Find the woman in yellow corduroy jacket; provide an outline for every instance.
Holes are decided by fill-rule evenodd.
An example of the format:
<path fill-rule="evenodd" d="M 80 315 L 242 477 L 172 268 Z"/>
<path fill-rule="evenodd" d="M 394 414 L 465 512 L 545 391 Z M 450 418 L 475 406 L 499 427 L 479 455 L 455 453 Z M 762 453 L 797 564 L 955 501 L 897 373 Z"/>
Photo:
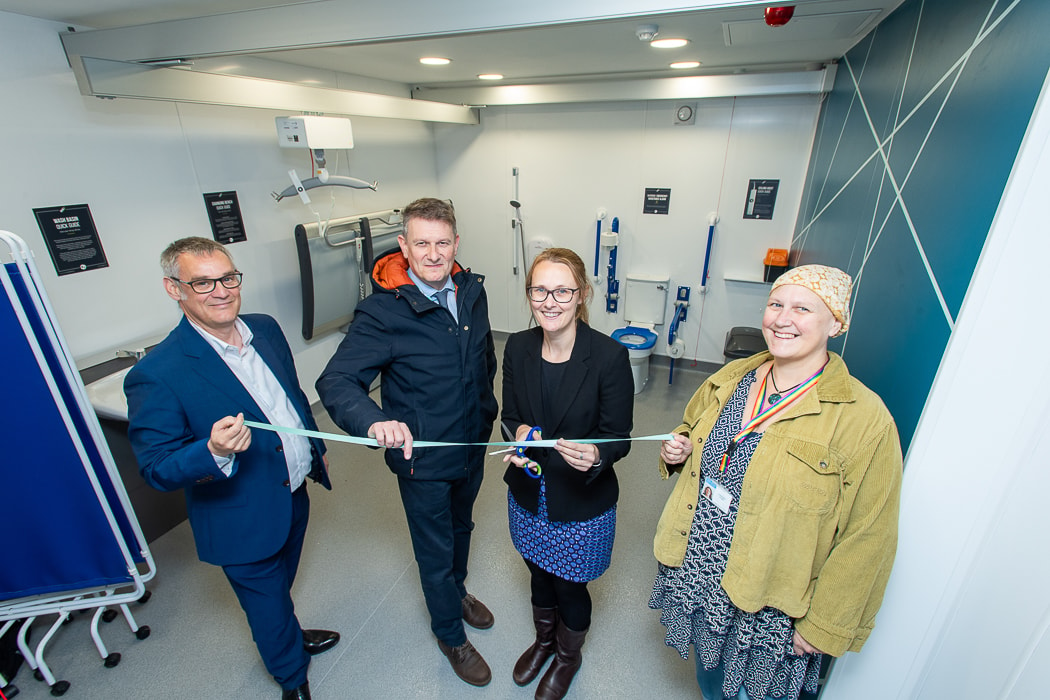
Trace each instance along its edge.
<path fill-rule="evenodd" d="M 860 649 L 870 632 L 885 589 L 896 548 L 902 457 L 896 426 L 881 399 L 850 375 L 841 357 L 827 350 L 828 339 L 846 331 L 852 279 L 843 271 L 819 264 L 791 269 L 774 282 L 763 317 L 762 329 L 769 351 L 731 363 L 708 379 L 690 400 L 673 439 L 661 444 L 660 475 L 681 472 L 660 520 L 653 548 L 660 565 L 650 601 L 667 629 L 665 641 L 687 659 L 690 645 L 694 646 L 698 683 L 706 700 L 796 698 L 803 689 L 815 693 L 822 657 Z"/>

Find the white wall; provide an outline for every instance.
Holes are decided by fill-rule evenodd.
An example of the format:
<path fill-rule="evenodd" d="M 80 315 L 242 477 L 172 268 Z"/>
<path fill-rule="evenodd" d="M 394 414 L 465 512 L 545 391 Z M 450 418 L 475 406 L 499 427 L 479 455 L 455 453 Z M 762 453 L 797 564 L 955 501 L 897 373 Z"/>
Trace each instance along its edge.
<path fill-rule="evenodd" d="M 315 216 L 295 197 L 276 203 L 269 194 L 290 184 L 286 171 L 294 167 L 304 178 L 310 169 L 308 151 L 278 148 L 274 119 L 280 112 L 131 100 L 104 100 L 80 95 L 57 36 L 63 25 L 0 12 L 0 84 L 6 109 L 0 188 L 0 227 L 25 238 L 34 251 L 44 284 L 74 356 L 80 359 L 108 353 L 167 332 L 180 317 L 174 304 L 163 294 L 157 258 L 170 241 L 188 235 L 212 236 L 201 193 L 237 190 L 248 240 L 230 247 L 244 276 L 244 311 L 270 313 L 279 320 L 296 354 L 301 380 L 311 399 L 317 398 L 312 385 L 342 336 L 332 335 L 308 344 L 302 340 L 298 267 L 292 233 L 294 225 Z M 342 152 L 337 171 L 329 151 L 329 170 L 380 182 L 378 192 L 333 188 L 311 192 L 316 212 L 327 218 L 334 198 L 336 217 L 400 206 L 416 197 L 437 190 L 432 128 L 420 122 L 354 118 L 355 150 Z M 32 208 L 89 203 L 110 267 L 57 277 L 32 212 Z"/>
<path fill-rule="evenodd" d="M 1024 700 L 1046 697 L 1046 669 L 1050 667 L 1050 600 L 1047 595 L 1050 566 L 1045 534 L 1050 530 L 1048 455 L 1050 451 L 1050 373 L 1042 354 L 1050 338 L 1041 307 L 1046 295 L 1046 262 L 1050 257 L 1050 241 L 1046 234 L 1045 198 L 1050 188 L 1050 81 L 1046 82 L 912 444 L 904 474 L 900 542 L 896 564 L 874 634 L 860 655 L 847 655 L 833 673 L 824 698 L 857 700 L 899 698 L 994 698 Z"/>
<path fill-rule="evenodd" d="M 620 219 L 621 243 L 616 267 L 622 296 L 618 314 L 605 313 L 605 254 L 598 267 L 602 282 L 591 308 L 592 326 L 607 332 L 623 325 L 623 297 L 626 273 L 661 274 L 672 279 L 667 314 L 670 323 L 675 289 L 680 285 L 693 287 L 691 314 L 678 335 L 686 342 L 686 357 L 721 363 L 725 332 L 733 325 L 757 325 L 768 289 L 765 285 L 726 281 L 722 277 L 746 274 L 760 280 L 767 247 L 787 248 L 796 219 L 819 110 L 818 97 L 700 99 L 695 126 L 673 124 L 673 101 L 498 107 L 484 108 L 480 128 L 435 126 L 441 191 L 455 201 L 460 222 L 461 261 L 486 274 L 493 328 L 512 331 L 526 327 L 528 316 L 522 290 L 524 271 L 514 278 L 510 199 L 514 198 L 513 167 L 519 167 L 519 193 L 527 238 L 548 237 L 557 245 L 575 249 L 593 272 L 596 211 L 607 209 L 606 229 L 614 216 Z M 743 220 L 747 184 L 751 178 L 781 180 L 774 218 L 770 221 Z M 719 212 L 706 302 L 698 295 L 710 213 Z M 641 214 L 646 187 L 672 188 L 669 215 Z M 656 352 L 665 354 L 667 329 L 664 325 Z M 698 325 L 703 304 L 703 329 Z"/>
<path fill-rule="evenodd" d="M 513 167 L 520 167 L 520 192 L 527 237 L 543 235 L 574 249 L 593 266 L 595 211 L 601 206 L 620 219 L 621 240 L 617 272 L 623 294 L 627 272 L 668 275 L 672 281 L 668 312 L 677 284 L 694 288 L 691 315 L 680 331 L 688 357 L 720 363 L 725 332 L 732 325 L 756 325 L 766 286 L 723 280 L 723 275 L 761 274 L 761 261 L 767 247 L 787 247 L 794 224 L 819 109 L 815 96 L 700 100 L 694 127 L 673 125 L 673 101 L 483 109 L 481 127 L 354 118 L 356 148 L 340 162 L 339 173 L 381 181 L 378 193 L 337 188 L 311 193 L 318 214 L 342 216 L 401 205 L 418 196 L 438 193 L 456 201 L 463 237 L 459 258 L 488 277 L 493 327 L 513 332 L 529 322 L 518 279 L 511 276 Z M 282 324 L 297 356 L 304 386 L 310 387 L 339 340 L 338 335 L 303 343 L 293 226 L 316 216 L 295 198 L 273 203 L 270 192 L 287 186 L 287 169 L 309 170 L 308 152 L 277 148 L 273 119 L 279 112 L 131 100 L 103 100 L 80 96 L 57 37 L 64 25 L 0 12 L 0 84 L 12 114 L 0 177 L 0 227 L 24 237 L 35 251 L 42 277 L 74 356 L 90 359 L 165 333 L 179 316 L 162 291 L 155 259 L 173 238 L 210 233 L 201 193 L 237 190 L 249 240 L 230 248 L 245 273 L 244 309 L 273 313 Z M 32 214 L 32 208 L 89 203 L 110 267 L 57 277 Z M 748 178 L 782 180 L 773 221 L 744 221 L 742 215 Z M 719 212 L 707 299 L 698 295 L 709 213 Z M 670 215 L 641 215 L 644 187 L 671 187 Z M 604 313 L 604 283 L 592 307 L 593 325 L 608 332 L 624 324 L 622 298 L 618 315 Z M 656 351 L 666 352 L 666 324 Z"/>

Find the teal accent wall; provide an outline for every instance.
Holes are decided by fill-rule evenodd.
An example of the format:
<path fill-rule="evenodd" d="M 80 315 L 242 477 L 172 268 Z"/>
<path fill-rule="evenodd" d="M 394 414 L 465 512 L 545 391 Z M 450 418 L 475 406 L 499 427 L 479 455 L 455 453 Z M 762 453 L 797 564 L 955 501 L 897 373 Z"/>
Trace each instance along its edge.
<path fill-rule="evenodd" d="M 791 251 L 791 264 L 823 263 L 843 268 L 855 278 L 850 332 L 829 345 L 842 353 L 852 373 L 881 396 L 896 419 L 905 449 L 910 443 L 1050 64 L 1050 2 L 1039 0 L 908 0 L 839 61 L 835 85 L 823 106 Z M 1024 328 L 1013 338 L 1003 338 L 1003 343 L 1025 343 Z"/>

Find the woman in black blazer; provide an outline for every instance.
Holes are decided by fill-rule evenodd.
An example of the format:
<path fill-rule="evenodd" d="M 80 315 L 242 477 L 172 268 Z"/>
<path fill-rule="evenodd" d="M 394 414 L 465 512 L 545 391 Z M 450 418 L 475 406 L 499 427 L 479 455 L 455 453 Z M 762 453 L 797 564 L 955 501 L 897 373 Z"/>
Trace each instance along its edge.
<path fill-rule="evenodd" d="M 609 567 L 613 542 L 618 484 L 612 465 L 629 452 L 630 442 L 577 443 L 570 440 L 630 438 L 633 414 L 633 380 L 626 348 L 587 325 L 587 305 L 592 295 L 585 265 L 574 251 L 553 247 L 538 254 L 526 276 L 526 292 L 537 327 L 511 335 L 506 344 L 503 363 L 503 427 L 517 440 L 559 438 L 555 447 L 528 449 L 525 457 L 510 454 L 504 479 L 509 486 L 509 516 L 512 539 L 530 570 L 536 641 L 519 659 L 514 670 L 514 681 L 522 686 L 532 681 L 552 654 L 556 657 L 537 687 L 536 700 L 562 699 L 583 659 L 580 651 L 590 624 L 591 602 L 586 586 Z"/>

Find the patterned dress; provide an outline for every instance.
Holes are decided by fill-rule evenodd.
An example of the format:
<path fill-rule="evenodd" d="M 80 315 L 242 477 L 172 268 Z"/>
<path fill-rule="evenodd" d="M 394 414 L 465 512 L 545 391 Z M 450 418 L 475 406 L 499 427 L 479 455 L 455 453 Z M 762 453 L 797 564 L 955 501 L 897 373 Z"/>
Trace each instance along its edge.
<path fill-rule="evenodd" d="M 693 645 L 704 668 L 710 670 L 723 665 L 725 676 L 723 692 L 734 699 L 743 686 L 751 698 L 781 697 L 796 698 L 803 687 L 809 693 L 816 692 L 821 659 L 821 654 L 793 655 L 793 622 L 784 612 L 768 607 L 751 614 L 736 608 L 720 584 L 726 566 L 744 474 L 763 433 L 753 433 L 739 444 L 723 474 L 718 471 L 720 458 L 741 426 L 749 390 L 756 380 L 756 372 L 752 371 L 743 377 L 721 413 L 704 445 L 701 460 L 701 472 L 722 484 L 734 497 L 729 513 L 724 513 L 707 499 L 701 497 L 696 508 L 684 561 L 681 567 L 670 567 L 660 564 L 649 603 L 650 608 L 662 610 L 660 620 L 667 628 L 665 643 L 677 649 L 683 659 L 688 659 L 689 645 Z"/>

